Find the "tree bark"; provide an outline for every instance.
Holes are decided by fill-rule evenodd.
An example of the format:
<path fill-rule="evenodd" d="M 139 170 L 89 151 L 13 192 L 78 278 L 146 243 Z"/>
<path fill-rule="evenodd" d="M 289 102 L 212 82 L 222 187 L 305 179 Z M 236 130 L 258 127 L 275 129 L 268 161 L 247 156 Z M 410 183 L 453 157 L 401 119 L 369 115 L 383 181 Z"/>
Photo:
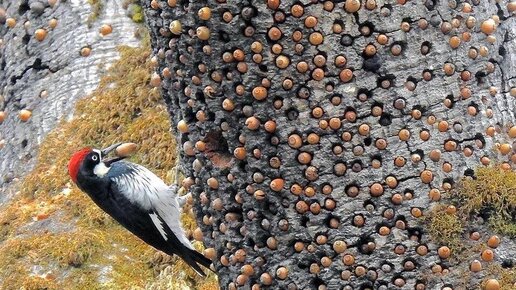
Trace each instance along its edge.
<path fill-rule="evenodd" d="M 101 14 L 95 16 L 95 21 L 88 21 L 92 14 L 92 7 L 87 0 L 75 1 L 4 1 L 0 1 L 0 111 L 6 115 L 5 120 L 0 121 L 0 150 L 0 171 L 2 175 L 0 182 L 0 190 L 8 187 L 13 179 L 20 179 L 35 166 L 39 144 L 64 116 L 70 118 L 74 105 L 77 100 L 91 93 L 98 85 L 100 76 L 111 62 L 119 56 L 115 47 L 122 44 L 137 46 L 140 41 L 135 35 L 137 25 L 128 18 L 119 0 L 105 3 Z M 99 34 L 99 27 L 105 22 L 112 23 L 114 31 L 111 36 L 104 37 Z M 32 111 L 30 122 L 21 122 L 17 114 L 23 109 Z M 36 39 L 35 32 L 39 29 L 45 30 L 46 36 L 41 41 Z M 88 57 L 81 57 L 82 48 L 88 48 L 92 51 Z M 6 202 L 8 197 L 2 196 L 0 203 Z M 8 27 L 7 21 L 14 23 L 13 27 Z"/>
<path fill-rule="evenodd" d="M 462 261 L 447 259 L 438 250 L 442 245 L 433 242 L 416 212 L 427 213 L 443 194 L 456 186 L 463 176 L 472 176 L 475 169 L 490 159 L 514 169 L 514 148 L 509 153 L 498 150 L 497 143 L 516 147 L 508 133 L 516 121 L 516 78 L 514 1 L 362 1 L 356 8 L 357 1 L 223 1 L 154 1 L 144 1 L 154 51 L 159 59 L 163 91 L 174 124 L 178 124 L 178 135 L 185 181 L 195 196 L 197 220 L 203 232 L 206 246 L 217 249 L 214 263 L 223 289 L 323 289 L 442 289 L 446 286 L 473 289 L 489 274 L 463 279 L 477 253 L 471 254 Z M 516 254 L 515 242 L 509 240 L 497 257 L 497 262 Z M 431 272 L 436 264 L 451 271 L 446 280 Z"/>

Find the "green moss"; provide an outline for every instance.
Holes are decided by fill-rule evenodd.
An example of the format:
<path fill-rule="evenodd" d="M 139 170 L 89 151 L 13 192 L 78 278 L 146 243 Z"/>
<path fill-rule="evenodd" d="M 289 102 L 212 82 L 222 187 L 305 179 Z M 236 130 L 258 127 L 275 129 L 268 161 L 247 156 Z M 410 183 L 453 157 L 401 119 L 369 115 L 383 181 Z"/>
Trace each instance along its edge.
<path fill-rule="evenodd" d="M 149 265 L 155 251 L 115 222 L 92 202 L 89 197 L 72 184 L 66 171 L 69 157 L 76 151 L 86 146 L 101 147 L 121 141 L 132 141 L 140 146 L 132 160 L 148 167 L 165 180 L 175 163 L 175 142 L 170 133 L 170 123 L 166 108 L 159 95 L 159 90 L 149 85 L 150 76 L 154 69 L 150 61 L 150 45 L 147 37 L 142 48 L 120 47 L 120 61 L 113 64 L 92 95 L 78 102 L 75 109 L 75 117 L 69 122 L 61 122 L 56 129 L 49 133 L 40 146 L 37 166 L 22 182 L 20 189 L 22 194 L 0 209 L 0 237 L 4 240 L 0 245 L 0 289 L 141 289 L 155 279 L 153 270 Z M 172 277 L 182 275 L 192 288 L 209 283 L 215 290 L 217 283 L 213 275 L 208 279 L 201 279 L 181 262 L 173 265 Z M 37 232 L 23 229 L 25 225 L 36 223 L 33 218 L 41 213 L 47 213 L 52 220 L 51 229 L 41 229 Z M 50 272 L 53 279 L 42 278 L 31 272 L 35 265 L 42 267 L 44 272 Z M 185 230 L 193 230 L 196 226 L 194 217 L 190 214 L 184 216 Z"/>
<path fill-rule="evenodd" d="M 500 289 L 515 290 L 516 278 L 516 268 L 504 268 L 498 264 L 489 264 L 487 267 L 487 274 L 486 278 L 482 281 L 482 286 L 485 286 L 486 281 L 492 278 L 497 279 L 500 284 Z"/>
<path fill-rule="evenodd" d="M 461 252 L 463 245 L 462 241 L 461 241 L 464 230 L 464 224 L 463 222 L 457 213 L 448 213 L 446 210 L 448 206 L 443 204 L 439 204 L 434 206 L 425 217 L 425 221 L 427 222 L 427 226 L 428 232 L 433 241 L 440 245 L 446 245 L 452 250 L 452 254 L 456 255 Z"/>
<path fill-rule="evenodd" d="M 130 15 L 132 15 L 131 19 L 135 22 L 137 23 L 141 23 L 144 21 L 144 17 L 143 10 L 142 6 L 138 5 L 133 5 L 131 6 L 132 12 L 131 10 Z"/>
<path fill-rule="evenodd" d="M 88 26 L 91 26 L 93 22 L 97 20 L 98 17 L 102 11 L 104 4 L 102 1 L 103 0 L 88 0 L 88 2 L 91 6 L 91 9 L 92 11 L 89 16 L 87 20 Z"/>
<path fill-rule="evenodd" d="M 494 166 L 492 167 L 478 168 L 475 175 L 475 179 L 469 178 L 463 180 L 452 197 L 457 199 L 462 208 L 467 215 L 484 213 L 490 216 L 489 223 L 496 232 L 514 237 L 516 232 L 516 172 L 509 170 L 503 170 L 498 167 Z"/>

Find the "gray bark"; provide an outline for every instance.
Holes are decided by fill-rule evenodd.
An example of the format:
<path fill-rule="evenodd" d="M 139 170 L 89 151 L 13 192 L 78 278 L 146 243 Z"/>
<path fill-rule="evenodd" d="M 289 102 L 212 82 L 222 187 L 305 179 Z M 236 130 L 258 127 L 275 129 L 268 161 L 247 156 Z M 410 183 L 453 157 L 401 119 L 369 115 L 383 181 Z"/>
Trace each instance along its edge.
<path fill-rule="evenodd" d="M 76 1 L 58 1 L 52 8 L 46 0 L 13 0 L 0 1 L 0 35 L 1 39 L 0 50 L 0 111 L 4 111 L 8 117 L 0 126 L 0 139 L 6 143 L 0 150 L 0 190 L 6 191 L 12 180 L 19 179 L 32 169 L 35 164 L 39 144 L 62 118 L 70 118 L 76 101 L 92 92 L 98 85 L 100 76 L 114 59 L 118 58 L 116 47 L 123 44 L 137 46 L 140 42 L 135 33 L 138 26 L 128 18 L 120 0 L 106 2 L 103 9 L 95 21 L 88 21 L 92 7 L 86 0 Z M 26 123 L 19 120 L 18 113 L 22 108 L 32 111 L 32 118 Z M 34 38 L 34 31 L 40 27 L 49 30 L 46 38 L 40 42 Z M 113 33 L 104 37 L 99 34 L 99 27 L 105 23 L 112 24 Z M 80 52 L 83 47 L 89 47 L 93 50 L 89 57 L 81 57 Z M 8 28 L 5 22 L 7 18 L 16 18 L 16 27 Z M 50 28 L 48 23 L 51 18 L 57 19 L 58 23 L 55 29 Z M 0 197 L 0 205 L 13 195 L 3 193 Z"/>
<path fill-rule="evenodd" d="M 516 122 L 516 98 L 509 93 L 516 83 L 515 48 L 516 24 L 506 7 L 507 1 L 471 1 L 472 13 L 461 12 L 465 1 L 408 1 L 404 6 L 392 1 L 377 1 L 377 8 L 371 11 L 363 7 L 355 14 L 346 13 L 340 0 L 332 12 L 324 11 L 322 1 L 302 1 L 305 13 L 300 19 L 290 15 L 290 6 L 296 1 L 282 1 L 278 9 L 286 14 L 285 23 L 274 22 L 274 11 L 263 1 L 179 1 L 176 7 L 169 7 L 166 1 L 158 1 L 159 9 L 146 7 L 147 20 L 151 29 L 154 51 L 160 58 L 163 93 L 174 123 L 184 119 L 188 124 L 188 132 L 179 135 L 184 173 L 195 181 L 191 189 L 196 197 L 197 217 L 204 234 L 206 246 L 216 248 L 217 258 L 214 262 L 222 288 L 325 289 L 393 289 L 395 280 L 401 278 L 405 289 L 424 286 L 428 289 L 440 289 L 445 286 L 475 288 L 483 276 L 475 277 L 464 283 L 461 272 L 468 271 L 469 258 L 464 261 L 449 261 L 439 258 L 436 244 L 432 242 L 420 221 L 411 215 L 410 208 L 419 207 L 425 212 L 435 203 L 428 198 L 428 191 L 455 183 L 478 166 L 483 155 L 502 162 L 510 160 L 493 149 L 495 142 L 513 143 L 505 132 Z M 490 45 L 480 30 L 480 23 L 496 14 L 501 21 L 494 34 L 496 41 Z M 241 74 L 237 69 L 237 61 L 224 62 L 222 55 L 237 48 L 244 50 L 248 71 Z M 340 71 L 332 62 L 338 54 L 347 58 L 346 68 L 352 68 L 354 76 L 347 84 L 338 79 Z M 317 67 L 311 61 L 318 52 L 326 56 L 325 77 L 320 81 L 312 80 L 311 71 Z M 514 242 L 504 238 L 504 246 L 496 251 L 496 262 L 501 263 L 516 255 Z M 277 69 L 271 48 L 276 42 L 284 46 L 281 54 L 290 57 L 290 65 L 285 69 Z M 368 68 L 362 53 L 368 43 L 376 45 L 379 68 Z M 262 101 L 255 100 L 251 93 L 254 87 L 262 86 L 262 79 L 269 79 L 268 96 Z M 316 188 L 315 196 L 295 195 L 288 190 L 295 184 Z M 254 40 L 263 43 L 262 64 L 253 63 L 251 47 Z M 448 280 L 428 273 L 435 263 L 451 268 Z M 461 36 L 463 32 L 471 32 L 471 40 L 462 42 L 456 50 L 447 42 L 453 34 Z M 337 117 L 343 122 L 339 129 L 320 129 L 319 122 Z M 299 54 L 291 37 L 295 30 L 302 30 L 304 50 Z M 316 47 L 308 43 L 308 34 L 319 30 L 324 36 L 324 42 Z M 284 36 L 278 41 L 268 40 L 267 33 L 271 26 L 279 26 Z M 207 26 L 212 34 L 206 42 L 197 38 L 195 33 L 198 26 Z M 489 49 L 488 56 L 468 57 L 468 50 L 474 46 L 478 51 L 482 45 Z M 200 20 L 196 12 L 205 5 L 212 9 L 211 20 Z M 249 130 L 245 124 L 246 119 L 253 116 L 261 120 L 259 130 Z M 298 148 L 289 147 L 288 138 L 295 133 L 302 137 L 304 143 Z M 376 182 L 382 184 L 384 192 L 379 198 L 370 195 L 370 186 Z M 310 14 L 320 20 L 315 28 L 307 29 L 302 22 Z M 270 182 L 277 178 L 284 179 L 285 185 L 279 193 L 270 189 Z M 341 255 L 331 247 L 336 240 L 346 241 L 348 249 Z M 445 34 L 441 29 L 443 22 L 450 23 L 459 18 L 460 26 Z M 168 24 L 178 19 L 183 27 L 180 35 L 171 34 Z M 313 158 L 308 165 L 301 165 L 296 158 L 302 152 L 308 152 Z M 343 176 L 336 176 L 333 165 L 338 162 L 346 163 L 347 169 Z M 245 160 L 237 160 L 232 152 L 242 146 L 248 151 Z M 391 197 L 395 194 L 413 193 L 400 204 L 393 204 Z M 278 126 L 274 133 L 265 132 L 263 123 L 273 119 Z M 299 73 L 294 66 L 302 60 L 309 64 L 308 73 Z M 398 138 L 398 131 L 405 128 L 412 134 L 406 143 Z M 352 266 L 344 266 L 342 258 L 347 252 L 356 258 Z M 226 97 L 234 102 L 236 108 L 230 112 L 221 107 Z M 420 176 L 424 169 L 433 172 L 431 183 L 424 183 Z M 318 144 L 307 144 L 308 133 L 317 133 L 321 139 Z M 390 38 L 386 46 L 379 45 L 375 39 L 381 32 Z M 313 209 L 301 214 L 295 208 L 302 200 Z M 349 122 L 343 116 L 351 109 L 357 113 L 357 122 Z M 488 126 L 496 126 L 498 133 L 494 139 L 484 134 Z M 281 87 L 284 78 L 291 78 L 295 84 L 290 91 Z M 356 214 L 365 217 L 365 225 L 358 227 L 352 224 Z M 394 56 L 389 48 L 397 42 L 402 48 L 401 56 Z M 440 160 L 432 161 L 428 154 L 436 148 L 442 152 Z M 407 162 L 401 169 L 393 164 L 396 156 L 403 156 Z M 428 246 L 428 254 L 421 256 L 414 251 L 419 244 Z M 454 64 L 455 72 L 449 76 L 442 70 L 445 63 Z M 364 136 L 357 133 L 360 124 L 369 124 L 370 132 Z M 375 140 L 384 138 L 388 145 L 384 151 L 375 147 Z M 385 179 L 390 175 L 399 181 L 396 187 L 388 188 Z M 456 142 L 457 148 L 448 152 L 443 146 L 448 139 Z M 247 264 L 255 269 L 249 277 L 241 273 L 241 267 Z M 436 125 L 444 119 L 450 126 L 445 132 L 439 132 Z M 353 197 L 345 191 L 353 184 L 359 188 L 358 196 Z M 464 24 L 469 15 L 475 17 L 476 24 L 472 30 Z M 199 141 L 205 141 L 207 149 L 203 152 L 191 148 Z M 311 114 L 316 105 L 325 111 L 319 120 Z M 335 21 L 343 24 L 343 33 L 331 33 Z M 388 236 L 379 235 L 378 230 L 381 225 L 392 228 Z M 288 275 L 283 279 L 276 274 L 278 267 L 287 267 Z M 234 18 L 228 23 L 222 22 L 222 14 L 229 10 Z M 333 105 L 329 100 L 334 94 L 342 97 L 341 105 Z M 442 169 L 444 161 L 453 164 L 453 172 L 445 173 Z M 462 87 L 470 88 L 472 95 L 467 99 L 459 93 Z M 382 116 L 374 116 L 370 110 L 375 105 L 383 109 Z M 293 249 L 296 242 L 303 242 L 306 246 L 300 254 Z M 362 25 L 374 29 L 370 36 L 360 34 Z M 412 109 L 419 109 L 424 117 L 418 120 L 411 116 Z M 245 86 L 245 93 L 240 97 L 234 92 L 238 84 Z M 341 40 L 346 33 L 353 40 L 350 46 L 343 45 Z M 428 130 L 431 139 L 423 141 L 419 136 L 421 130 Z M 342 132 L 350 132 L 353 137 L 348 143 L 341 139 Z M 394 248 L 401 244 L 407 249 L 403 254 L 394 254 Z M 414 270 L 403 269 L 405 261 L 412 261 L 416 266 Z M 360 265 L 366 268 L 366 274 L 362 276 L 353 273 Z M 242 35 L 247 26 L 256 30 L 251 37 Z M 218 180 L 218 188 L 208 187 L 209 177 Z M 346 270 L 353 272 L 349 280 L 341 279 L 341 273 Z M 421 53 L 421 45 L 430 43 L 430 51 L 425 55 Z M 329 198 L 337 203 L 334 210 L 324 205 Z M 255 199 L 257 189 L 266 192 L 263 200 Z M 461 80 L 461 71 L 471 72 L 471 79 Z M 425 30 L 417 25 L 420 18 L 429 22 Z M 381 88 L 380 81 L 391 79 L 391 87 Z M 399 29 L 402 21 L 410 23 L 410 31 Z M 374 159 L 381 160 L 381 167 L 375 170 L 371 164 Z M 448 96 L 453 102 L 453 108 L 447 108 L 443 103 Z M 322 194 L 323 185 L 331 185 L 332 193 Z M 330 267 L 321 266 L 323 256 L 331 260 Z M 343 147 L 343 153 L 333 154 L 335 144 Z M 315 178 L 307 175 L 309 167 L 317 169 Z M 423 71 L 431 72 L 432 80 L 423 80 Z M 479 112 L 473 116 L 467 113 L 469 105 Z M 464 148 L 473 150 L 471 157 L 464 157 Z M 328 226 L 331 218 L 339 222 L 336 228 Z M 173 75 L 169 79 L 162 73 L 166 67 Z M 435 125 L 428 124 L 428 116 L 436 117 Z M 407 89 L 408 82 L 416 83 L 413 92 Z M 356 97 L 362 92 L 368 93 L 365 101 Z M 415 153 L 422 159 L 418 162 L 410 161 Z M 310 96 L 300 97 L 299 90 L 306 90 Z M 279 158 L 281 164 L 274 167 L 272 158 Z M 405 226 L 397 229 L 395 221 L 403 221 Z M 309 269 L 315 265 L 321 268 L 317 274 Z M 238 259 L 239 249 L 245 252 L 245 258 Z M 198 120 L 199 113 L 206 115 L 206 121 Z M 393 211 L 394 217 L 386 218 L 385 212 Z M 332 93 L 325 89 L 328 84 L 334 85 Z M 206 65 L 206 72 L 199 71 L 199 65 Z M 366 250 L 368 243 L 374 243 L 373 250 Z M 270 287 L 265 279 L 268 274 L 272 279 Z M 273 106 L 277 100 L 282 100 L 283 106 Z M 496 93 L 491 96 L 489 88 L 496 88 Z M 221 81 L 214 80 L 214 74 L 219 74 Z M 272 238 L 277 242 L 277 247 L 271 245 Z M 208 86 L 214 91 L 206 94 Z M 318 243 L 318 237 L 327 239 Z"/>
<path fill-rule="evenodd" d="M 441 289 L 445 286 L 473 289 L 484 276 L 464 278 L 471 260 L 479 256 L 469 256 L 462 261 L 441 260 L 436 252 L 439 246 L 431 241 L 422 223 L 411 215 L 410 210 L 416 206 L 425 212 L 435 203 L 427 197 L 430 190 L 453 185 L 480 165 L 480 158 L 486 156 L 499 162 L 510 162 L 510 155 L 501 155 L 494 148 L 495 142 L 512 143 L 506 132 L 516 121 L 516 98 L 509 93 L 516 83 L 515 48 L 516 24 L 514 16 L 507 11 L 506 1 L 409 1 L 403 6 L 394 1 L 376 1 L 377 7 L 370 11 L 363 6 L 357 13 L 346 13 L 340 0 L 331 12 L 323 10 L 323 1 L 305 1 L 303 17 L 291 16 L 290 7 L 297 1 L 282 1 L 277 11 L 267 7 L 267 1 L 177 1 L 177 7 L 170 7 L 166 1 L 154 1 L 158 8 L 148 5 L 145 9 L 152 36 L 154 52 L 160 57 L 163 93 L 174 123 L 185 119 L 189 131 L 179 135 L 184 173 L 194 181 L 191 189 L 196 199 L 197 219 L 204 233 L 205 244 L 216 249 L 218 258 L 214 261 L 222 288 L 266 289 L 393 289 L 396 279 L 402 279 L 404 289 Z M 496 41 L 490 45 L 479 24 L 496 14 L 501 21 L 494 34 Z M 504 238 L 502 247 L 496 250 L 496 263 L 508 262 L 516 253 L 514 242 Z M 248 72 L 242 73 L 237 70 L 237 61 L 223 62 L 223 53 L 244 50 Z M 345 67 L 353 70 L 353 79 L 345 84 L 339 78 L 340 69 L 333 63 L 336 55 L 344 55 L 347 60 Z M 316 67 L 312 60 L 317 53 L 327 57 L 322 81 L 315 81 L 310 74 Z M 271 50 L 273 44 L 281 44 L 290 64 L 285 70 L 275 66 L 276 56 Z M 251 96 L 253 88 L 263 85 L 263 78 L 271 82 L 267 97 L 260 102 Z M 289 189 L 295 184 L 316 188 L 314 196 L 292 194 Z M 454 34 L 461 37 L 463 32 L 471 32 L 471 40 L 462 42 L 456 50 L 447 43 Z M 251 43 L 261 41 L 263 61 L 259 64 L 253 61 Z M 338 118 L 342 123 L 339 129 L 320 129 L 320 121 Z M 429 274 L 436 263 L 451 270 L 446 279 Z M 366 60 L 363 56 L 364 47 L 370 42 L 377 47 L 377 58 Z M 314 31 L 322 32 L 325 41 L 316 47 L 308 42 L 308 35 Z M 279 41 L 270 40 L 267 34 L 272 25 L 281 28 L 283 35 Z M 195 34 L 198 26 L 209 27 L 211 34 L 208 40 L 200 40 Z M 288 138 L 294 133 L 302 136 L 303 144 L 298 149 L 288 145 Z M 210 20 L 200 20 L 196 12 L 205 5 L 211 8 L 212 16 Z M 301 30 L 303 51 L 296 53 L 292 33 Z M 488 48 L 488 56 L 468 57 L 468 50 L 473 47 L 480 51 L 482 45 Z M 378 197 L 370 196 L 370 186 L 376 182 L 383 185 L 383 194 Z M 261 124 L 258 130 L 249 130 L 245 124 L 246 119 L 255 116 Z M 270 183 L 277 178 L 283 178 L 286 185 L 278 192 L 271 190 Z M 337 254 L 332 245 L 336 240 L 346 241 L 347 251 Z M 452 23 L 456 18 L 461 25 L 444 34 L 441 28 L 444 22 Z M 173 20 L 181 21 L 182 29 L 178 36 L 170 32 L 169 26 Z M 297 157 L 302 152 L 308 152 L 313 158 L 308 165 L 299 164 Z M 310 15 L 318 17 L 316 28 L 306 28 L 303 21 Z M 339 177 L 334 171 L 334 164 L 341 162 L 347 166 L 345 174 Z M 277 129 L 272 133 L 264 131 L 264 123 L 270 120 L 276 121 Z M 243 146 L 247 153 L 244 160 L 235 159 L 233 151 Z M 420 176 L 424 169 L 433 172 L 431 183 L 424 183 Z M 400 140 L 397 133 L 405 127 L 412 134 L 407 141 Z M 316 133 L 321 138 L 318 144 L 309 144 L 306 139 L 309 133 Z M 375 39 L 381 32 L 390 38 L 386 46 L 379 45 Z M 344 265 L 342 258 L 345 253 L 353 254 L 355 261 L 351 266 Z M 221 105 L 226 98 L 234 101 L 234 111 L 224 110 Z M 307 73 L 298 72 L 295 65 L 302 61 L 310 64 Z M 300 214 L 295 207 L 301 200 L 312 209 Z M 418 245 L 427 245 L 429 254 L 421 256 L 414 251 Z M 394 43 L 402 47 L 402 54 L 396 57 L 389 51 Z M 398 185 L 390 189 L 384 180 L 389 176 L 396 177 Z M 365 224 L 360 227 L 353 225 L 353 218 L 358 215 L 365 217 Z M 456 142 L 457 148 L 448 152 L 443 146 L 448 139 Z M 393 204 L 391 197 L 397 193 L 405 196 L 401 205 Z M 286 91 L 281 84 L 288 77 L 295 83 L 292 89 Z M 351 123 L 343 116 L 350 110 L 356 112 L 357 120 Z M 396 156 L 405 157 L 406 165 L 400 168 L 393 164 Z M 312 115 L 312 109 L 318 106 L 325 111 L 319 120 Z M 488 126 L 494 126 L 498 133 L 494 138 L 484 135 Z M 435 148 L 442 153 L 438 161 L 431 160 L 428 155 Z M 358 133 L 360 124 L 368 124 L 371 131 L 363 136 Z M 466 28 L 465 20 L 472 15 L 477 21 L 472 29 Z M 391 228 L 390 235 L 382 236 L 377 232 L 382 225 Z M 445 75 L 444 63 L 454 64 L 453 75 Z M 383 151 L 374 144 L 380 138 L 387 140 L 387 146 Z M 275 273 L 280 266 L 289 269 L 285 279 Z M 286 13 L 282 24 L 274 20 L 274 12 Z M 453 164 L 453 172 L 445 173 L 442 168 L 444 161 Z M 207 150 L 201 151 L 193 148 L 198 141 L 205 141 Z M 437 124 L 446 120 L 450 126 L 443 132 L 438 131 Z M 394 254 L 394 248 L 401 243 L 406 249 L 403 255 Z M 424 142 L 419 136 L 421 130 L 427 130 L 432 137 Z M 345 191 L 354 184 L 360 192 L 354 197 Z M 247 263 L 255 272 L 247 276 L 240 271 Z M 343 24 L 342 33 L 332 33 L 334 22 Z M 336 94 L 342 98 L 340 104 L 334 106 L 329 99 Z M 362 35 L 359 29 L 364 26 L 372 28 L 372 35 Z M 459 93 L 464 86 L 471 90 L 471 97 L 466 98 Z M 234 17 L 228 24 L 221 19 L 227 10 Z M 352 134 L 352 141 L 346 142 L 340 137 L 344 131 Z M 305 246 L 301 253 L 294 250 L 295 242 L 303 242 Z M 411 116 L 413 109 L 422 111 L 422 119 L 416 119 Z M 381 107 L 383 112 L 379 117 L 372 114 L 373 106 Z M 240 97 L 234 91 L 240 83 L 246 90 Z M 266 193 L 263 200 L 254 198 L 257 189 Z M 407 260 L 416 264 L 413 270 L 403 269 Z M 362 277 L 354 272 L 360 265 L 367 270 Z M 346 269 L 352 272 L 350 280 L 340 278 Z M 334 210 L 324 204 L 328 199 L 337 202 Z M 425 55 L 421 51 L 421 46 L 428 43 L 431 50 Z M 470 79 L 461 79 L 461 72 L 468 70 L 471 74 Z M 461 11 L 466 3 L 472 6 L 471 14 Z M 432 72 L 432 80 L 423 80 L 424 71 Z M 218 188 L 208 186 L 211 177 L 218 181 Z M 401 22 L 409 22 L 410 31 L 402 31 Z M 391 80 L 389 88 L 381 88 L 381 80 Z M 417 25 L 420 19 L 427 20 L 426 30 Z M 381 167 L 375 170 L 372 165 L 374 159 L 381 161 Z M 469 105 L 479 112 L 473 116 L 467 113 Z M 331 185 L 332 192 L 322 193 L 323 185 Z M 322 266 L 324 256 L 331 260 L 331 266 Z M 448 96 L 454 106 L 448 109 L 444 104 Z M 343 148 L 343 153 L 333 153 L 336 144 Z M 463 154 L 465 147 L 473 151 L 469 158 Z M 166 67 L 172 72 L 170 79 L 162 72 Z M 333 229 L 329 223 L 333 217 L 339 225 Z M 252 35 L 244 36 L 245 28 L 255 30 Z M 427 122 L 432 115 L 437 121 L 433 126 Z M 358 95 L 366 92 L 367 98 L 360 101 Z M 407 89 L 411 82 L 417 86 L 413 91 Z M 265 279 L 268 274 L 272 278 L 270 287 Z M 396 227 L 396 221 L 403 221 L 404 226 Z M 394 215 L 391 219 L 385 216 L 390 210 Z M 333 85 L 333 91 L 325 90 L 328 84 Z M 315 177 L 306 172 L 315 168 Z M 415 157 L 422 158 L 418 163 L 410 160 Z M 370 68 L 376 61 L 380 68 Z M 272 238 L 277 242 L 277 247 L 271 245 Z M 342 44 L 352 39 L 351 46 Z M 283 106 L 274 106 L 280 99 Z"/>

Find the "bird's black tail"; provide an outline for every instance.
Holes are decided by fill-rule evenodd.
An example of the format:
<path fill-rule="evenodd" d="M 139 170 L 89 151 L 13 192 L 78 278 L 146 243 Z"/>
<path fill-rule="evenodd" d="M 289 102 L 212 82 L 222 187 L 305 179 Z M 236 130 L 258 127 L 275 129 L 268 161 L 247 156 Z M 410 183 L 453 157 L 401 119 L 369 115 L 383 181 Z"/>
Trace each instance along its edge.
<path fill-rule="evenodd" d="M 199 252 L 195 250 L 189 249 L 185 247 L 185 250 L 183 255 L 181 258 L 190 266 L 200 275 L 204 277 L 206 276 L 206 275 L 199 265 L 201 265 L 205 267 L 210 270 L 211 270 L 210 266 L 212 262 L 212 261 Z"/>

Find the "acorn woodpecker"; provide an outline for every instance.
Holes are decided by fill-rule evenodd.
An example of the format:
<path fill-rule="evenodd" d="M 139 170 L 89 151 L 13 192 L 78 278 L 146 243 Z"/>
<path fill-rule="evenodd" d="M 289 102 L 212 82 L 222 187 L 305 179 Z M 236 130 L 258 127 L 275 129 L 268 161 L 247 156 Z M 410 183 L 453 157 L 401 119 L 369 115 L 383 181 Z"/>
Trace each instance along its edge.
<path fill-rule="evenodd" d="M 177 196 L 178 185 L 167 186 L 165 182 L 143 166 L 133 163 L 121 161 L 124 157 L 105 158 L 109 153 L 117 148 L 122 143 L 118 143 L 101 150 L 89 148 L 85 148 L 75 153 L 71 158 L 68 165 L 69 175 L 81 190 L 88 194 L 93 201 L 102 209 L 128 230 L 153 247 L 170 255 L 177 254 L 200 275 L 206 276 L 199 264 L 209 269 L 211 261 L 203 255 L 195 250 L 186 236 L 180 224 L 180 207 L 186 202 L 186 198 Z"/>

